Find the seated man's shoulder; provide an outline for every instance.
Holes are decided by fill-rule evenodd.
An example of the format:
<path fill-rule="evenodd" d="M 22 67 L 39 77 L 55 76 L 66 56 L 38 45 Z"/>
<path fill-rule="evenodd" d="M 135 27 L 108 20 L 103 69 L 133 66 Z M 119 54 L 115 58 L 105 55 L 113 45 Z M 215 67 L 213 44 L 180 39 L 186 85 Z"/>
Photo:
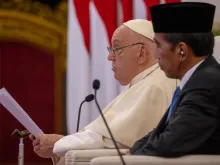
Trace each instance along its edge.
<path fill-rule="evenodd" d="M 219 94 L 220 90 L 220 65 L 214 65 L 202 69 L 195 72 L 189 80 L 189 81 L 187 84 L 185 89 L 190 91 L 194 89 L 199 90 L 204 92 L 205 91 L 210 91 L 208 92 L 213 94 L 211 95 L 215 95 Z"/>
<path fill-rule="evenodd" d="M 176 81 L 178 84 L 179 80 L 168 78 L 164 72 L 165 71 L 162 71 L 159 67 L 153 74 L 149 76 L 149 78 L 145 80 L 147 82 L 152 84 L 150 85 L 157 87 L 161 87 L 162 85 L 162 87 L 166 84 L 171 85 L 175 85 L 176 87 Z"/>
<path fill-rule="evenodd" d="M 144 78 L 138 83 L 131 87 L 133 88 L 130 89 L 132 93 L 132 91 L 135 91 L 136 94 L 137 92 L 139 96 L 144 95 L 148 96 L 150 92 L 151 93 L 158 93 L 171 94 L 171 96 L 174 90 L 175 90 L 177 85 L 179 84 L 179 80 L 173 79 L 168 78 L 162 70 L 158 68 L 158 69 L 151 74 L 150 74 Z"/>
<path fill-rule="evenodd" d="M 176 88 L 179 82 L 178 80 L 174 79 L 170 79 L 165 76 L 163 77 L 151 79 L 151 81 L 146 81 L 144 88 L 142 88 L 143 91 L 141 92 L 147 91 L 145 92 L 149 91 L 148 92 L 150 91 L 154 93 L 156 92 L 157 93 L 171 93 L 171 95 Z"/>
<path fill-rule="evenodd" d="M 163 70 L 162 72 L 161 68 L 157 73 L 157 74 L 154 79 L 155 84 L 154 82 L 155 87 L 165 89 L 163 88 L 167 89 L 168 88 L 172 90 L 175 90 L 178 85 L 179 85 L 180 81 L 178 79 L 168 78 L 164 72 Z"/>
<path fill-rule="evenodd" d="M 220 82 L 220 65 L 214 65 L 207 67 L 200 71 L 196 74 L 195 79 L 199 80 L 197 81 L 203 80 L 208 83 L 212 83 L 213 81 L 213 83 Z"/>

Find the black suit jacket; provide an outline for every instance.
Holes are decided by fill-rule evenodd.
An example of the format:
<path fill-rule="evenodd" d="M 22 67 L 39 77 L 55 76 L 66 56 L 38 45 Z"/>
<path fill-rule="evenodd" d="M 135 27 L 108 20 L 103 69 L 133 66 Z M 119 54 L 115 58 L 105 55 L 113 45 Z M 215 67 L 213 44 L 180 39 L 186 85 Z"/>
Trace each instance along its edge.
<path fill-rule="evenodd" d="M 186 83 L 182 90 L 174 108 L 170 118 L 168 122 L 166 122 L 168 113 L 167 111 L 155 129 L 147 135 L 135 143 L 134 145 L 130 150 L 132 154 L 137 155 L 146 155 L 166 157 L 175 157 L 182 156 L 188 154 L 220 154 L 220 66 L 214 58 L 213 56 L 210 56 L 198 67 Z"/>

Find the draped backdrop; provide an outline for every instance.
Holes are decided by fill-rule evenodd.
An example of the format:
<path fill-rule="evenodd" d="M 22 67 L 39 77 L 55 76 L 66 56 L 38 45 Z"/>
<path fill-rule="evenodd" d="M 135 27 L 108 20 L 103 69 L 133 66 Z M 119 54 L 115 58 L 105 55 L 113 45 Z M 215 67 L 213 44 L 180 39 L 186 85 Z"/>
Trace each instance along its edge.
<path fill-rule="evenodd" d="M 220 46 L 219 48 L 220 42 L 220 36 L 215 36 L 215 44 L 214 51 L 213 55 L 220 64 Z"/>
<path fill-rule="evenodd" d="M 111 63 L 107 59 L 108 52 L 105 48 L 110 45 L 111 37 L 115 29 L 123 22 L 133 19 L 141 18 L 150 20 L 149 7 L 156 4 L 165 3 L 178 2 L 181 0 L 69 0 L 68 33 L 68 47 L 67 80 L 67 129 L 69 134 L 74 133 L 76 129 L 78 110 L 80 103 L 88 94 L 93 93 L 92 85 L 93 79 L 100 79 L 101 85 L 97 95 L 98 100 L 102 109 L 114 98 L 119 94 L 122 88 L 114 78 L 111 68 Z M 92 103 L 85 103 L 82 108 L 80 128 L 82 128 L 97 117 L 99 114 L 93 101 Z"/>

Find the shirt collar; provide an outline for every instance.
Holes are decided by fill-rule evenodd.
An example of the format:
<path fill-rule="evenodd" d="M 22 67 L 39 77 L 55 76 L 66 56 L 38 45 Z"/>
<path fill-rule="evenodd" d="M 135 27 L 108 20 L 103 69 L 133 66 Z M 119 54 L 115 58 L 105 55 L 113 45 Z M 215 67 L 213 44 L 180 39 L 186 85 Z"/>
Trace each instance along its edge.
<path fill-rule="evenodd" d="M 181 90 L 182 90 L 184 86 L 189 79 L 198 67 L 204 60 L 201 61 L 195 65 L 189 70 L 186 72 L 181 81 L 179 86 Z"/>
<path fill-rule="evenodd" d="M 131 82 L 130 85 L 131 86 L 136 84 L 143 79 L 149 74 L 159 67 L 158 63 L 155 64 L 145 70 L 134 77 Z"/>

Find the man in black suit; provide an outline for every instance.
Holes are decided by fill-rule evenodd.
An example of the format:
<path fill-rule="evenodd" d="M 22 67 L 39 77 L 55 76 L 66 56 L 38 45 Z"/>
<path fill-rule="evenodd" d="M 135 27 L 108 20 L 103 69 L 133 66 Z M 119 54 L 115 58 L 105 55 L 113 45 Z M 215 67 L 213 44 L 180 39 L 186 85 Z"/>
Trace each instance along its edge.
<path fill-rule="evenodd" d="M 180 79 L 180 85 L 175 91 L 171 105 L 155 129 L 137 142 L 134 145 L 130 150 L 130 154 L 135 155 L 146 155 L 166 157 L 176 157 L 191 154 L 220 154 L 220 70 L 220 66 L 212 55 L 214 44 L 214 37 L 211 31 L 212 27 L 215 10 L 215 6 L 207 3 L 183 3 L 165 4 L 151 7 L 151 11 L 152 21 L 155 33 L 155 38 L 157 45 L 156 52 L 156 56 L 159 62 L 161 69 L 166 73 L 167 77 L 172 78 Z"/>

